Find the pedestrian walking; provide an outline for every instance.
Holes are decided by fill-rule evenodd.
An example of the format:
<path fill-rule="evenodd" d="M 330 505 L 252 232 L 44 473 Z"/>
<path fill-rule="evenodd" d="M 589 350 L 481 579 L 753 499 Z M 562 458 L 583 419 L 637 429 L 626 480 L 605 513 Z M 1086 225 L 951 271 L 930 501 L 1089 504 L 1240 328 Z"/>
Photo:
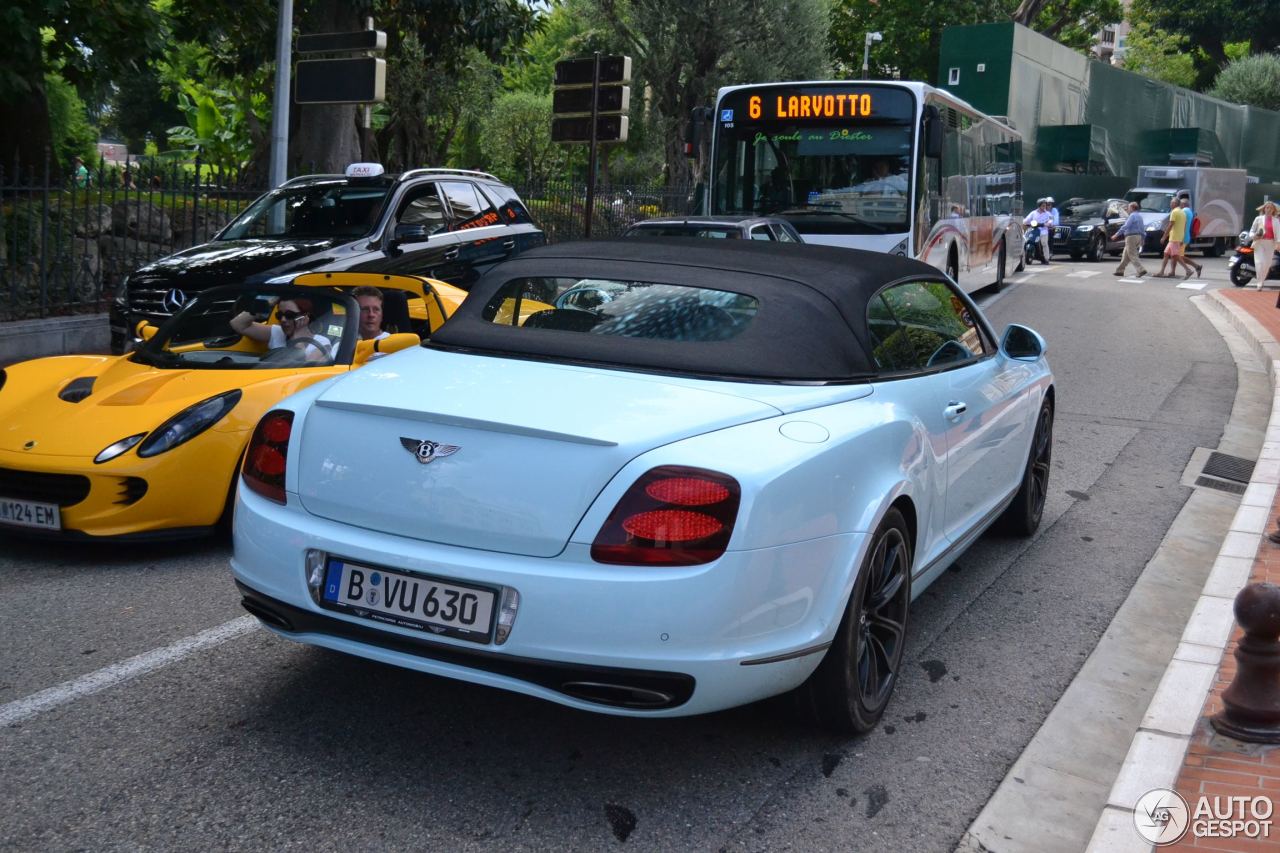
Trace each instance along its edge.
<path fill-rule="evenodd" d="M 1249 231 L 1253 238 L 1252 244 L 1257 285 L 1257 289 L 1261 290 L 1269 272 L 1276 247 L 1277 240 L 1280 236 L 1280 210 L 1274 202 L 1268 200 L 1257 209 L 1261 214 L 1254 219 Z"/>
<path fill-rule="evenodd" d="M 1195 275 L 1198 279 L 1202 273 L 1202 265 L 1189 260 L 1186 255 L 1186 250 L 1191 244 L 1195 231 L 1193 227 L 1194 219 L 1194 213 L 1189 196 L 1184 194 L 1180 199 L 1180 204 L 1184 217 L 1184 226 L 1183 249 L 1181 259 L 1188 270 L 1184 280 L 1192 278 L 1192 267 Z"/>
<path fill-rule="evenodd" d="M 1139 211 L 1139 203 L 1134 200 L 1127 205 L 1128 216 L 1123 225 L 1117 230 L 1116 235 L 1124 237 L 1125 245 L 1119 265 L 1113 274 L 1118 277 L 1123 276 L 1125 268 L 1130 264 L 1134 266 L 1138 279 L 1143 277 L 1148 273 L 1140 262 L 1139 258 L 1142 246 L 1145 229 L 1144 221 Z"/>

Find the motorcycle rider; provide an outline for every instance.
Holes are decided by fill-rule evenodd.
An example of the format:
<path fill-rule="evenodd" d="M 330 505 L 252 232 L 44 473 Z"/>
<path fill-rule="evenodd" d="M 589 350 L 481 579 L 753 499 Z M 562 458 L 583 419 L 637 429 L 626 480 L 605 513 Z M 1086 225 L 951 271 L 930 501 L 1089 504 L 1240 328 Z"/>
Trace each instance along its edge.
<path fill-rule="evenodd" d="M 1053 219 L 1050 202 L 1047 198 L 1040 198 L 1037 203 L 1037 208 L 1029 213 L 1024 219 L 1023 225 L 1039 229 L 1037 238 L 1042 254 L 1042 264 L 1049 265 L 1051 254 L 1049 237 Z"/>

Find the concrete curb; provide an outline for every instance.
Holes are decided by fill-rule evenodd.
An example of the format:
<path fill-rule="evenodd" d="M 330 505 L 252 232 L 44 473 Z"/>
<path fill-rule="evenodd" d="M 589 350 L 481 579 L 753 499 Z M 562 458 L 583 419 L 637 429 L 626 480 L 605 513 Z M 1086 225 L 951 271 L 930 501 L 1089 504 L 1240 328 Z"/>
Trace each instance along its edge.
<path fill-rule="evenodd" d="M 1153 850 L 1134 830 L 1133 809 L 1139 797 L 1155 788 L 1172 788 L 1181 771 L 1190 740 L 1211 691 L 1234 624 L 1232 606 L 1235 595 L 1246 584 L 1263 537 L 1280 480 L 1280 408 L 1274 395 L 1261 453 L 1250 482 L 1178 646 L 1140 724 L 1087 848 L 1087 853 L 1122 853 Z M 1280 343 L 1244 310 L 1215 291 L 1205 295 L 1206 307 L 1211 307 L 1240 332 L 1263 364 L 1275 393 Z"/>

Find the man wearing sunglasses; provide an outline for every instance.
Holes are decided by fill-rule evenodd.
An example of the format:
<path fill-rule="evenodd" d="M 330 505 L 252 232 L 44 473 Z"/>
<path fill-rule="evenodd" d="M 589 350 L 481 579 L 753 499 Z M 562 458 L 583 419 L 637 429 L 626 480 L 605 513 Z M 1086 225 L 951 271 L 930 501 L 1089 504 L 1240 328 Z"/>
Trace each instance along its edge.
<path fill-rule="evenodd" d="M 314 309 L 311 299 L 301 298 L 283 299 L 278 303 L 276 313 L 279 320 L 279 325 L 256 322 L 250 312 L 243 311 L 228 322 L 234 332 L 266 344 L 272 350 L 288 346 L 295 346 L 303 352 L 307 362 L 328 360 L 333 346 L 331 341 L 325 336 L 312 332 L 310 326 Z"/>

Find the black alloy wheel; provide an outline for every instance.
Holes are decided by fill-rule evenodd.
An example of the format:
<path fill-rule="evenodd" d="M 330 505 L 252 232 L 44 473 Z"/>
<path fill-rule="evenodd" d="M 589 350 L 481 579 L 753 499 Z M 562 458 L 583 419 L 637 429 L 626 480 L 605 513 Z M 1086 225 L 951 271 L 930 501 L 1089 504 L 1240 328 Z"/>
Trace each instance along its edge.
<path fill-rule="evenodd" d="M 958 284 L 958 277 L 959 273 L 957 257 L 953 248 L 949 257 L 945 272 L 948 277 L 954 282 Z"/>
<path fill-rule="evenodd" d="M 1237 287 L 1242 287 L 1247 285 L 1254 276 L 1242 268 L 1240 264 L 1231 268 L 1229 277 L 1233 285 Z"/>
<path fill-rule="evenodd" d="M 901 671 L 910 601 L 912 555 L 907 526 L 898 510 L 890 508 L 874 534 L 831 647 L 809 679 L 791 694 L 797 708 L 809 721 L 845 734 L 863 734 L 873 729 L 885 711 Z"/>
<path fill-rule="evenodd" d="M 1100 262 L 1104 259 L 1105 253 L 1105 240 L 1101 235 L 1093 237 L 1090 241 L 1088 251 L 1088 259 L 1092 262 Z"/>
<path fill-rule="evenodd" d="M 1007 260 L 1006 241 L 1001 239 L 997 255 L 997 260 L 996 279 L 993 288 L 995 292 L 1000 292 L 1003 288 L 1005 284 L 1005 268 Z"/>
<path fill-rule="evenodd" d="M 1051 468 L 1053 420 L 1053 406 L 1047 398 L 1041 405 L 1021 484 L 1013 500 L 999 519 L 1000 526 L 1009 534 L 1021 537 L 1031 536 L 1039 526 L 1046 501 Z"/>

